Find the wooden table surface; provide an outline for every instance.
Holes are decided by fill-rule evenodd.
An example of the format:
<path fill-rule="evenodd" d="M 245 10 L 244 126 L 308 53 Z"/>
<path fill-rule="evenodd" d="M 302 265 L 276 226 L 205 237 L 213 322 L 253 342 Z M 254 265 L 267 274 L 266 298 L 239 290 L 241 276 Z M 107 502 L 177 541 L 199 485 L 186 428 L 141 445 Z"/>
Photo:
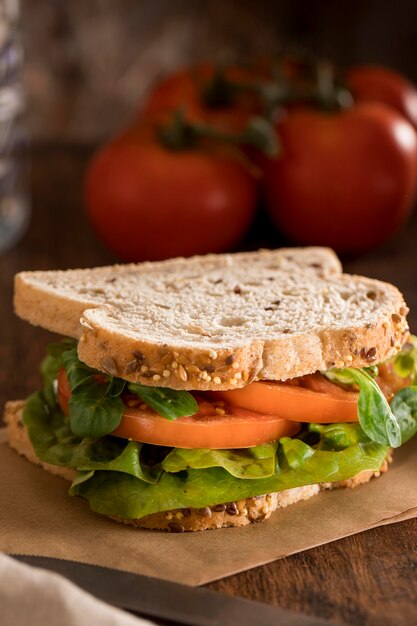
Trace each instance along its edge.
<path fill-rule="evenodd" d="M 213 583 L 207 586 L 225 593 L 266 602 L 285 608 L 327 618 L 337 623 L 379 625 L 409 625 L 417 622 L 417 519 L 365 532 Z M 32 221 L 28 232 L 20 244 L 0 257 L 0 407 L 8 399 L 23 398 L 40 385 L 38 366 L 51 335 L 15 318 L 12 309 L 12 278 L 15 272 L 25 269 L 48 269 L 102 265 L 115 260 L 95 239 L 83 215 L 81 198 L 82 174 L 89 152 L 87 148 L 51 146 L 32 150 Z M 345 264 L 346 270 L 394 282 L 402 290 L 411 309 L 410 324 L 417 330 L 417 214 L 399 236 L 381 250 Z M 272 247 L 281 243 L 264 236 L 261 228 L 251 242 L 252 247 L 257 243 Z"/>

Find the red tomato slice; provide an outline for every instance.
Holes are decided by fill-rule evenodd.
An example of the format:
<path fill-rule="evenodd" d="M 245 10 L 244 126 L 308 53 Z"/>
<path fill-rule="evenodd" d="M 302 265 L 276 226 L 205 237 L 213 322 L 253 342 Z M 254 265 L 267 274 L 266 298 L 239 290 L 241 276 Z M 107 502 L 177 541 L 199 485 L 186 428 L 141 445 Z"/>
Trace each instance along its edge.
<path fill-rule="evenodd" d="M 230 404 L 233 408 L 240 407 L 250 410 L 256 410 L 268 414 L 272 414 L 282 419 L 304 422 L 328 423 L 349 422 L 358 421 L 357 405 L 358 393 L 353 391 L 347 391 L 329 381 L 319 374 L 315 374 L 297 379 L 288 383 L 270 382 L 255 382 L 241 389 L 215 392 L 215 397 L 223 400 Z"/>
<path fill-rule="evenodd" d="M 71 393 L 69 382 L 65 369 L 61 368 L 58 373 L 57 382 L 57 393 L 58 403 L 61 409 L 65 415 L 69 415 L 69 401 Z"/>
<path fill-rule="evenodd" d="M 301 428 L 297 422 L 284 420 L 270 414 L 265 414 L 237 407 L 217 407 L 212 403 L 197 396 L 199 412 L 191 417 L 184 417 L 171 421 L 159 415 L 149 408 L 131 408 L 127 407 L 119 426 L 112 434 L 124 438 L 151 444 L 171 447 L 190 448 L 227 449 L 250 447 L 274 441 L 285 436 L 294 436 Z M 61 369 L 58 376 L 58 400 L 62 410 L 68 415 L 68 403 L 71 394 L 65 370 Z M 224 410 L 224 414 L 218 413 Z"/>
<path fill-rule="evenodd" d="M 183 417 L 172 421 L 160 416 L 148 409 L 127 409 L 118 428 L 113 433 L 114 435 L 156 445 L 186 448 L 205 448 L 214 449 L 245 448 L 271 442 L 285 436 L 293 436 L 301 429 L 298 423 L 280 419 L 275 416 L 256 413 L 252 411 L 235 407 L 226 410 L 225 415 L 220 415 L 215 412 L 215 405 L 205 401 L 199 401 L 199 412 L 191 417 Z"/>
<path fill-rule="evenodd" d="M 386 363 L 378 365 L 379 375 L 375 378 L 378 385 L 386 398 L 390 402 L 395 394 L 401 389 L 411 385 L 412 381 L 410 377 L 403 378 L 395 374 L 391 363 Z"/>

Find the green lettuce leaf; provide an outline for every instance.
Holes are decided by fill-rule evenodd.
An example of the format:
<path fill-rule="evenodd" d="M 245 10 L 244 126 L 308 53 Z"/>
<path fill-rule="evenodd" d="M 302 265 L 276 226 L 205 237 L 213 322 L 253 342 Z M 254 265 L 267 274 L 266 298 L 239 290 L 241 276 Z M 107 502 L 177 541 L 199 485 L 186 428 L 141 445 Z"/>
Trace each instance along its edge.
<path fill-rule="evenodd" d="M 167 388 L 162 388 L 147 386 L 137 383 L 128 383 L 128 390 L 139 397 L 149 406 L 159 414 L 168 419 L 173 420 L 179 417 L 190 416 L 198 412 L 198 404 L 194 397 L 187 391 L 175 390 Z"/>
<path fill-rule="evenodd" d="M 118 378 L 111 377 L 105 394 L 111 397 L 117 397 L 121 395 L 124 390 L 126 386 L 126 381 L 122 379 Z"/>
<path fill-rule="evenodd" d="M 53 357 L 59 359 L 65 351 L 73 349 L 77 347 L 77 340 L 69 338 L 64 338 L 62 341 L 48 344 L 46 351 L 48 355 Z"/>
<path fill-rule="evenodd" d="M 313 423 L 309 425 L 307 439 L 314 433 L 318 434 L 320 438 L 316 446 L 319 450 L 332 450 L 337 451 L 361 443 L 366 443 L 369 439 L 361 428 L 356 423 L 320 424 Z"/>
<path fill-rule="evenodd" d="M 95 383 L 95 381 L 90 384 L 85 384 L 73 391 L 69 401 L 69 408 L 70 426 L 73 433 L 78 436 L 83 437 L 100 437 L 110 433 L 117 428 L 126 409 L 126 406 L 120 397 L 115 397 L 106 394 L 109 387 Z"/>
<path fill-rule="evenodd" d="M 81 386 L 94 381 L 94 378 L 99 372 L 83 363 L 78 358 L 77 348 L 76 347 L 67 351 L 62 354 L 62 361 L 69 381 L 71 392 L 73 392 Z"/>
<path fill-rule="evenodd" d="M 59 369 L 62 366 L 61 359 L 48 355 L 42 360 L 40 368 L 43 381 L 43 386 L 45 399 L 49 407 L 53 407 L 56 403 L 56 398 L 54 385 L 57 378 Z"/>
<path fill-rule="evenodd" d="M 50 409 L 46 403 L 45 398 L 41 391 L 29 396 L 23 414 L 23 420 L 28 429 L 29 436 L 38 457 L 44 462 L 80 470 L 103 470 L 123 472 L 147 482 L 156 482 L 162 470 L 160 464 L 151 467 L 144 462 L 142 452 L 143 444 L 113 437 L 103 437 L 98 439 L 77 437 L 71 430 L 69 420 L 57 407 Z"/>
<path fill-rule="evenodd" d="M 401 441 L 404 443 L 411 439 L 417 432 L 417 385 L 412 385 L 414 386 L 407 387 L 397 392 L 391 402 L 391 407 L 396 417 L 400 427 L 401 433 Z"/>
<path fill-rule="evenodd" d="M 325 375 L 332 381 L 347 385 L 356 384 L 359 386 L 358 411 L 359 422 L 363 430 L 370 439 L 375 442 L 383 445 L 387 445 L 395 448 L 401 446 L 401 431 L 397 419 L 384 395 L 376 382 L 369 372 L 363 369 L 345 368 L 347 369 L 334 369 L 326 371 Z"/>
<path fill-rule="evenodd" d="M 278 462 L 275 474 L 271 477 L 247 479 L 243 480 L 234 476 L 221 467 L 213 467 L 205 469 L 188 469 L 174 473 L 162 472 L 158 483 L 150 484 L 123 473 L 99 471 L 76 482 L 71 486 L 70 494 L 81 496 L 87 499 L 92 510 L 107 515 L 117 515 L 127 518 L 139 518 L 146 515 L 175 508 L 199 508 L 223 502 L 228 502 L 319 482 L 332 482 L 349 478 L 365 469 L 379 471 L 389 448 L 372 442 L 357 444 L 340 451 L 327 451 L 314 449 L 299 439 L 284 438 L 280 440 L 277 457 Z"/>
<path fill-rule="evenodd" d="M 71 397 L 69 404 L 70 422 L 73 432 L 79 436 L 86 436 L 99 437 L 110 433 L 119 425 L 125 406 L 119 397 L 126 387 L 162 416 L 172 420 L 182 416 L 189 416 L 195 414 L 198 410 L 198 405 L 195 399 L 189 392 L 148 386 L 134 383 L 127 384 L 125 380 L 115 377 L 106 376 L 107 387 L 96 378 L 103 373 L 88 366 L 79 360 L 76 346 L 61 353 L 61 359 L 66 371 L 70 383 Z M 48 390 L 48 398 L 52 392 Z"/>
<path fill-rule="evenodd" d="M 70 427 L 73 433 L 80 437 L 100 437 L 110 433 L 119 425 L 126 407 L 120 396 L 126 384 L 124 380 L 107 376 L 108 384 L 100 384 L 96 377 L 100 372 L 88 366 L 79 360 L 76 347 L 62 353 L 61 359 L 69 380 L 71 395 L 69 402 Z"/>
<path fill-rule="evenodd" d="M 403 378 L 407 378 L 410 377 L 412 385 L 417 385 L 417 336 L 411 335 L 409 341 L 400 352 L 388 361 L 392 363 L 394 371 L 397 375 Z"/>
<path fill-rule="evenodd" d="M 215 467 L 221 467 L 237 478 L 243 479 L 252 478 L 264 478 L 272 476 L 275 472 L 276 466 L 276 454 L 278 442 L 272 443 L 246 449 L 232 450 L 188 449 L 175 448 L 166 456 L 162 463 L 162 467 L 166 472 L 173 473 L 179 472 L 190 468 L 197 469 L 203 469 Z"/>
<path fill-rule="evenodd" d="M 70 339 L 65 339 L 59 343 L 52 343 L 47 346 L 47 356 L 42 360 L 40 369 L 43 380 L 45 398 L 49 406 L 52 407 L 55 405 L 56 401 L 54 385 L 58 374 L 59 369 L 63 366 L 62 357 L 65 351 L 73 349 L 76 344 L 74 340 Z"/>

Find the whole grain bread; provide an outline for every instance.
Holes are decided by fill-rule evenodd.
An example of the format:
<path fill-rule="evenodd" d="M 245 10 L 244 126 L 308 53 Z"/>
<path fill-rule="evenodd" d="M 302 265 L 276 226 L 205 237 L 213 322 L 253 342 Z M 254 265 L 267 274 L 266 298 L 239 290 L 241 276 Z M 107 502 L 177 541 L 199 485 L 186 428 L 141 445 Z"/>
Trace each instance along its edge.
<path fill-rule="evenodd" d="M 402 347 L 408 337 L 407 308 L 400 292 L 393 285 L 370 279 L 341 273 L 340 263 L 331 251 L 321 248 L 301 248 L 177 259 L 156 263 L 51 272 L 25 272 L 17 275 L 15 283 L 15 310 L 20 317 L 49 330 L 80 339 L 78 348 L 80 359 L 92 367 L 134 382 L 177 389 L 217 390 L 241 387 L 254 380 L 283 380 L 334 367 L 361 367 L 387 359 Z"/>
<path fill-rule="evenodd" d="M 219 254 L 172 259 L 160 262 L 106 266 L 93 269 L 19 272 L 15 277 L 14 304 L 16 314 L 31 323 L 62 335 L 77 338 L 81 336 L 83 330 L 80 320 L 85 310 L 108 304 L 119 308 L 124 303 L 140 301 L 142 281 L 154 286 L 157 299 L 163 296 L 164 289 L 171 290 L 166 283 L 167 275 L 178 292 L 190 282 L 197 281 L 206 276 L 209 282 L 217 285 L 216 292 L 221 293 L 224 274 L 230 275 L 231 280 L 236 271 L 236 286 L 243 275 L 253 282 L 263 275 L 273 276 L 277 270 L 291 273 L 299 271 L 323 277 L 342 274 L 340 261 L 332 250 L 320 246 L 294 249 L 260 250 L 254 253 Z"/>
<path fill-rule="evenodd" d="M 151 515 L 138 519 L 126 519 L 118 517 L 113 517 L 116 521 L 142 528 L 163 530 L 173 532 L 195 531 L 234 526 L 244 526 L 254 522 L 258 522 L 269 519 L 274 511 L 309 498 L 324 490 L 338 488 L 353 488 L 368 481 L 374 476 L 378 476 L 388 469 L 389 456 L 381 468 L 379 472 L 365 471 L 350 479 L 333 483 L 314 484 L 228 503 L 219 503 L 203 509 L 177 509 Z M 75 478 L 76 470 L 44 463 L 38 459 L 29 438 L 27 430 L 22 420 L 24 401 L 15 401 L 6 403 L 4 418 L 7 426 L 9 445 L 21 455 L 33 463 L 42 466 L 46 471 L 70 481 Z"/>

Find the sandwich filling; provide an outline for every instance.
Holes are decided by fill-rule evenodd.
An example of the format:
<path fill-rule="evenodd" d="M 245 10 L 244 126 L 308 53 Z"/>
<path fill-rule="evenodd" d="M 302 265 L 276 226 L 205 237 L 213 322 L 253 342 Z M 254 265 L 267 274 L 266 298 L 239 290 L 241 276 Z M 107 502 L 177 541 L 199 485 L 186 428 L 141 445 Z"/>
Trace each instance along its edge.
<path fill-rule="evenodd" d="M 38 458 L 43 462 L 76 469 L 77 474 L 69 493 L 87 498 L 93 511 L 110 516 L 132 519 L 174 509 L 202 508 L 317 483 L 331 483 L 349 479 L 366 470 L 379 472 L 390 450 L 408 441 L 417 431 L 417 339 L 412 337 L 399 354 L 384 363 L 361 369 L 335 369 L 283 382 L 253 382 L 242 389 L 214 392 L 188 392 L 131 383 L 90 368 L 78 359 L 76 342 L 69 340 L 50 345 L 41 367 L 44 385 L 42 390 L 30 396 L 25 406 L 23 420 Z"/>

